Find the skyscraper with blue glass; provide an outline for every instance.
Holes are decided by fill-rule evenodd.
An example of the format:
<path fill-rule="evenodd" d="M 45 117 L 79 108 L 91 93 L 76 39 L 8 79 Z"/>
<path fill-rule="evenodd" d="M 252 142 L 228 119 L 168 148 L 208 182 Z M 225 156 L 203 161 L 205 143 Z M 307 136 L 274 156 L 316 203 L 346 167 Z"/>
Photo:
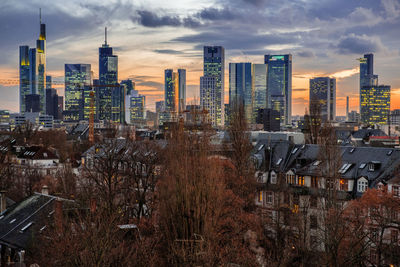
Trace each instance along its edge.
<path fill-rule="evenodd" d="M 252 63 L 229 63 L 229 104 L 230 110 L 234 110 L 240 106 L 243 106 L 248 123 L 252 123 L 253 113 L 253 99 L 254 95 L 252 83 Z"/>
<path fill-rule="evenodd" d="M 92 90 L 91 85 L 91 64 L 65 64 L 65 104 L 64 119 L 67 121 L 71 121 L 88 120 L 90 111 L 90 91 Z"/>
<path fill-rule="evenodd" d="M 316 104 L 319 108 L 322 121 L 334 121 L 336 117 L 336 79 L 327 77 L 317 77 L 310 80 L 310 87 L 309 96 L 310 110 Z"/>
<path fill-rule="evenodd" d="M 204 68 L 203 77 L 215 77 L 215 103 L 214 101 L 215 109 L 215 121 L 217 126 L 221 126 L 224 125 L 224 81 L 225 73 L 224 69 L 225 65 L 225 57 L 224 48 L 221 46 L 204 46 L 204 53 L 203 58 L 204 62 L 203 66 Z"/>
<path fill-rule="evenodd" d="M 98 112 L 99 110 L 98 119 L 103 120 L 117 122 L 121 122 L 121 105 L 120 101 L 125 98 L 121 96 L 121 89 L 118 83 L 118 57 L 115 55 L 113 55 L 113 48 L 107 44 L 107 27 L 105 30 L 105 43 L 99 49 L 99 84 L 97 88 L 98 92 Z"/>
<path fill-rule="evenodd" d="M 267 102 L 267 65 L 265 64 L 252 64 L 252 76 L 253 92 L 254 96 L 253 105 L 254 115 L 253 122 L 255 122 L 255 119 L 261 109 L 265 109 L 268 107 Z"/>
<path fill-rule="evenodd" d="M 285 55 L 265 55 L 264 59 L 264 63 L 268 65 L 267 91 L 268 93 L 268 107 L 280 112 L 281 116 L 281 122 L 287 125 L 291 123 L 292 103 L 292 54 L 287 54 Z"/>
<path fill-rule="evenodd" d="M 19 92 L 19 99 L 20 113 L 24 113 L 25 111 L 25 103 L 26 95 L 29 95 L 31 91 L 30 90 L 30 69 L 29 50 L 29 46 L 20 46 L 19 61 L 19 78 L 20 76 L 19 85 L 20 85 Z"/>

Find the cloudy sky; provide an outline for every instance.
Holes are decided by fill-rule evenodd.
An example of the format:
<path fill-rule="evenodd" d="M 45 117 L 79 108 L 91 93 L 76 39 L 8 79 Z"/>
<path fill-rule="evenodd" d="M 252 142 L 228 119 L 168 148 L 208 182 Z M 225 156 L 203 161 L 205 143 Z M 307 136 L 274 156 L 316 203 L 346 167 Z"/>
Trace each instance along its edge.
<path fill-rule="evenodd" d="M 364 53 L 371 52 L 375 53 L 375 73 L 379 75 L 379 83 L 392 85 L 392 109 L 400 108 L 400 0 L 204 0 L 85 0 L 2 0 L 0 4 L 0 95 L 0 109 L 18 110 L 18 45 L 34 46 L 39 33 L 39 7 L 41 7 L 43 20 L 47 28 L 47 70 L 54 80 L 63 81 L 64 63 L 91 63 L 96 78 L 98 74 L 98 48 L 104 41 L 104 26 L 108 27 L 108 42 L 119 57 L 119 79 L 131 78 L 136 81 L 137 89 L 147 96 L 147 108 L 154 109 L 154 101 L 163 99 L 163 70 L 167 68 L 187 68 L 188 102 L 199 101 L 199 78 L 202 74 L 202 45 L 221 45 L 225 47 L 226 65 L 230 62 L 244 62 L 263 63 L 263 54 L 291 53 L 293 57 L 293 114 L 303 114 L 308 102 L 309 78 L 317 76 L 333 76 L 337 78 L 337 115 L 344 115 L 346 95 L 351 97 L 351 109 L 358 110 L 358 58 Z M 63 87 L 58 87 L 59 93 L 63 95 Z"/>

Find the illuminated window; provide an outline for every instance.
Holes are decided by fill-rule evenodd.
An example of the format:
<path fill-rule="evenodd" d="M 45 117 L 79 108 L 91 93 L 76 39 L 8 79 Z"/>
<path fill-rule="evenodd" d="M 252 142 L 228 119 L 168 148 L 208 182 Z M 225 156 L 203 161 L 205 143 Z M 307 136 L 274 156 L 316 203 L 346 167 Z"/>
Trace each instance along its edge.
<path fill-rule="evenodd" d="M 304 176 L 298 176 L 298 185 L 300 186 L 304 186 L 305 184 L 305 180 Z"/>
<path fill-rule="evenodd" d="M 259 193 L 258 201 L 261 202 L 263 201 L 263 193 L 261 190 Z"/>
<path fill-rule="evenodd" d="M 348 180 L 346 179 L 340 179 L 340 190 L 344 191 L 348 191 Z"/>

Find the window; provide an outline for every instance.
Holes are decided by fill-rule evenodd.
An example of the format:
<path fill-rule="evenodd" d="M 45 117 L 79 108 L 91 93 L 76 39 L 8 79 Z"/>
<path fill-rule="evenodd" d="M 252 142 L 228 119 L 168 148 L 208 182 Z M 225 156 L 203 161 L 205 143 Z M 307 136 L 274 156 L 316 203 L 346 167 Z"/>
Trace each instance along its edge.
<path fill-rule="evenodd" d="M 317 166 L 322 162 L 318 160 L 316 161 L 311 165 L 316 166 Z"/>
<path fill-rule="evenodd" d="M 361 169 L 365 168 L 366 164 L 367 163 L 361 163 L 359 167 L 359 169 Z"/>
<path fill-rule="evenodd" d="M 300 186 L 304 186 L 305 184 L 305 180 L 304 176 L 298 176 L 298 185 Z"/>
<path fill-rule="evenodd" d="M 369 163 L 368 166 L 368 171 L 374 171 L 375 169 L 374 163 Z"/>
<path fill-rule="evenodd" d="M 318 188 L 318 177 L 311 177 L 311 187 L 316 188 Z"/>
<path fill-rule="evenodd" d="M 367 190 L 368 186 L 368 182 L 363 178 L 361 179 L 359 179 L 357 184 L 357 188 L 358 192 L 365 192 Z"/>
<path fill-rule="evenodd" d="M 326 189 L 334 189 L 335 187 L 335 180 L 331 178 L 327 178 L 325 179 L 326 183 L 325 181 L 326 185 Z"/>
<path fill-rule="evenodd" d="M 392 186 L 393 195 L 396 197 L 400 197 L 400 187 L 398 186 Z"/>
<path fill-rule="evenodd" d="M 316 216 L 314 215 L 310 215 L 310 228 L 313 229 L 317 229 L 318 227 L 318 220 Z"/>
<path fill-rule="evenodd" d="M 273 192 L 266 192 L 266 202 L 269 204 L 273 204 Z"/>
<path fill-rule="evenodd" d="M 340 179 L 340 190 L 343 191 L 348 191 L 348 180 L 346 179 Z"/>
<path fill-rule="evenodd" d="M 261 191 L 260 190 L 258 198 L 258 202 L 262 202 L 263 200 L 263 192 Z"/>
<path fill-rule="evenodd" d="M 295 184 L 295 175 L 291 173 L 288 173 L 286 176 L 287 184 Z"/>
<path fill-rule="evenodd" d="M 276 161 L 276 165 L 278 165 L 282 162 L 282 158 L 279 158 L 277 162 Z"/>
<path fill-rule="evenodd" d="M 392 229 L 391 232 L 391 242 L 393 243 L 397 243 L 398 241 L 398 230 Z"/>
<path fill-rule="evenodd" d="M 277 176 L 273 171 L 271 174 L 271 184 L 276 184 L 277 182 Z"/>

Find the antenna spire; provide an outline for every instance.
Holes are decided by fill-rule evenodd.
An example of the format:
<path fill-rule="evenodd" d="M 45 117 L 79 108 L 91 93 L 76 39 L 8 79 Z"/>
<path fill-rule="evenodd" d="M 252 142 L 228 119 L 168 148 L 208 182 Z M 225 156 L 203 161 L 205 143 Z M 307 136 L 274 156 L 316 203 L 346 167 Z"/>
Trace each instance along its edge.
<path fill-rule="evenodd" d="M 40 20 L 40 24 L 42 24 L 41 10 L 41 8 L 39 8 L 39 14 Z"/>
<path fill-rule="evenodd" d="M 105 27 L 105 45 L 107 45 L 107 27 Z"/>

